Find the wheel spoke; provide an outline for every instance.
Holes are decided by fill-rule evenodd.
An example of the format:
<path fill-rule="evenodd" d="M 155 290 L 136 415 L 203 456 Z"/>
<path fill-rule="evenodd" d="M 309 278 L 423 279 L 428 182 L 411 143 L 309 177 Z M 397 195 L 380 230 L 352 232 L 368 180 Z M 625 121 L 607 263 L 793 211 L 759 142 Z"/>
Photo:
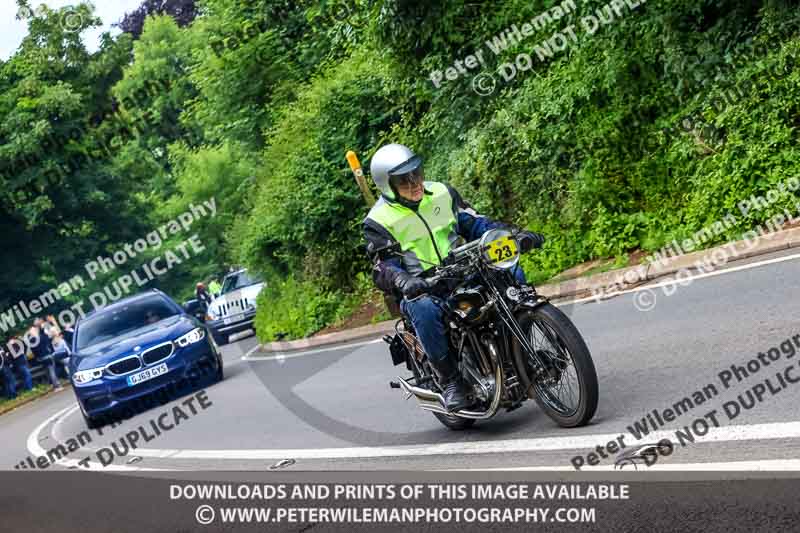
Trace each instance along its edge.
<path fill-rule="evenodd" d="M 535 320 L 531 324 L 529 341 L 537 357 L 551 369 L 555 368 L 559 372 L 558 380 L 550 385 L 537 382 L 537 391 L 541 398 L 555 410 L 562 414 L 569 415 L 576 411 L 579 406 L 580 395 L 576 369 L 569 351 L 560 339 L 557 333 L 548 325 Z M 529 358 L 533 359 L 535 354 L 528 354 Z"/>

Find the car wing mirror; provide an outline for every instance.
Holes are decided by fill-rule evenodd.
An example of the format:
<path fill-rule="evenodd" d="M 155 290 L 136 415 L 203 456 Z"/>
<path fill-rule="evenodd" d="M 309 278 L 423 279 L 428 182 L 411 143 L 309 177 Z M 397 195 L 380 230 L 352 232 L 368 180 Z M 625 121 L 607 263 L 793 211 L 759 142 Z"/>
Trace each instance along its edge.
<path fill-rule="evenodd" d="M 197 318 L 201 321 L 205 322 L 205 311 L 203 307 L 198 300 L 190 300 L 184 303 L 182 307 L 186 313 L 193 316 Z"/>

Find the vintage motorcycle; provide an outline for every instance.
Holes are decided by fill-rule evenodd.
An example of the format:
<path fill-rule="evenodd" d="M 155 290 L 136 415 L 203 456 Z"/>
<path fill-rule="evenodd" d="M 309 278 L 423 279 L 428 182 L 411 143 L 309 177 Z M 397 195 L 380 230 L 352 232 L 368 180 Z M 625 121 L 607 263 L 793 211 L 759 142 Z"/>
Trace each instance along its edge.
<path fill-rule="evenodd" d="M 531 397 L 561 427 L 577 427 L 587 424 L 595 413 L 598 401 L 598 382 L 591 355 L 581 335 L 567 316 L 530 286 L 520 286 L 513 274 L 519 263 L 520 251 L 516 230 L 492 229 L 479 239 L 453 249 L 441 264 L 427 270 L 423 275 L 434 288 L 431 294 L 441 298 L 449 345 L 456 358 L 473 403 L 469 408 L 451 412 L 445 408 L 439 378 L 432 368 L 408 318 L 402 317 L 395 326 L 395 335 L 385 337 L 394 365 L 404 365 L 413 375 L 390 382 L 390 387 L 404 390 L 408 398 L 414 396 L 423 410 L 431 411 L 447 427 L 455 430 L 469 428 L 475 421 L 493 417 L 501 407 L 511 412 Z M 398 256 L 400 247 L 396 244 L 374 251 L 383 257 Z"/>

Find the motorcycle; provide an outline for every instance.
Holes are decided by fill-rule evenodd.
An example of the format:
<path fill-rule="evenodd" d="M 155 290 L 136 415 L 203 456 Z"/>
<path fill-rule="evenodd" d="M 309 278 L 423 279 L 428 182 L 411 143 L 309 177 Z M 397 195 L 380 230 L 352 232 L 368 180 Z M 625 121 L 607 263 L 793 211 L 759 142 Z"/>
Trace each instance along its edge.
<path fill-rule="evenodd" d="M 516 230 L 492 229 L 479 239 L 453 249 L 441 264 L 429 269 L 422 275 L 434 288 L 431 294 L 440 298 L 449 345 L 469 391 L 470 407 L 452 412 L 446 408 L 442 395 L 443 387 L 416 335 L 410 320 L 403 315 L 395 325 L 395 334 L 385 336 L 394 366 L 404 365 L 412 375 L 390 382 L 390 387 L 406 392 L 406 398 L 415 397 L 421 409 L 432 412 L 443 425 L 454 430 L 466 429 L 477 421 L 491 418 L 502 408 L 509 412 L 519 408 L 527 399 L 534 399 L 543 411 L 561 427 L 577 427 L 587 424 L 595 413 L 598 401 L 598 381 L 590 352 L 580 333 L 567 316 L 529 285 L 519 285 L 514 276 L 514 269 L 519 268 L 520 249 Z M 399 245 L 395 244 L 375 251 L 382 257 L 397 256 L 400 252 Z"/>

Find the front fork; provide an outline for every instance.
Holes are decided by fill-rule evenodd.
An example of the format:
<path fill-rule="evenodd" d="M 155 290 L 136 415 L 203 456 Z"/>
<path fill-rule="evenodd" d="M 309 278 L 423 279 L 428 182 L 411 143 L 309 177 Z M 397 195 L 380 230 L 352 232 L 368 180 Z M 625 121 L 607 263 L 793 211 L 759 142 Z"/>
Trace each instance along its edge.
<path fill-rule="evenodd" d="M 513 338 L 517 340 L 525 353 L 528 354 L 534 374 L 534 381 L 546 375 L 548 367 L 531 345 L 525 333 L 520 326 L 516 318 L 516 313 L 523 309 L 534 310 L 548 302 L 547 298 L 537 294 L 533 287 L 525 286 L 510 285 L 506 295 L 502 295 L 494 284 L 489 284 L 497 306 L 498 316 Z M 507 357 L 513 361 L 510 342 L 507 346 Z M 526 368 L 516 368 L 518 374 L 526 372 Z M 507 303 L 506 296 L 514 303 L 513 308 Z"/>

